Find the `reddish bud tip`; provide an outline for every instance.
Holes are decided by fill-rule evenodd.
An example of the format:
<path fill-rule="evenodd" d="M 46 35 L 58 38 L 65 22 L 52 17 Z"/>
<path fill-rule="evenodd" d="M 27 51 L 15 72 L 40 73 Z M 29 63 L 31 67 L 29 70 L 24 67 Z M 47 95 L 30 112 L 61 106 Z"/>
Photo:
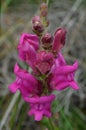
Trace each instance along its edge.
<path fill-rule="evenodd" d="M 48 5 L 46 3 L 42 3 L 40 7 L 41 16 L 46 17 L 48 13 Z"/>
<path fill-rule="evenodd" d="M 53 38 L 51 34 L 49 33 L 45 33 L 42 38 L 42 45 L 45 47 L 50 47 L 53 40 Z"/>
<path fill-rule="evenodd" d="M 51 43 L 53 39 L 52 35 L 49 33 L 45 33 L 42 38 L 42 43 Z"/>
<path fill-rule="evenodd" d="M 33 25 L 33 30 L 39 32 L 37 33 L 42 33 L 44 31 L 44 27 L 42 23 L 40 22 L 35 22 Z"/>
<path fill-rule="evenodd" d="M 52 48 L 53 51 L 58 52 L 65 44 L 66 30 L 64 28 L 61 28 L 57 29 L 54 35 L 54 40 Z"/>
<path fill-rule="evenodd" d="M 60 41 L 63 46 L 65 45 L 65 40 L 67 31 L 63 28 L 64 29 L 60 28 L 58 29 L 57 29 L 54 35 L 54 36 L 59 35 L 60 37 L 59 36 L 60 40 Z"/>
<path fill-rule="evenodd" d="M 45 9 L 44 11 L 41 11 L 41 16 L 46 17 L 48 13 Z"/>
<path fill-rule="evenodd" d="M 41 18 L 38 16 L 34 16 L 32 19 L 32 23 L 34 24 L 36 22 L 41 22 Z"/>
<path fill-rule="evenodd" d="M 42 3 L 40 6 L 40 10 L 43 10 L 48 9 L 48 5 L 46 3 Z"/>

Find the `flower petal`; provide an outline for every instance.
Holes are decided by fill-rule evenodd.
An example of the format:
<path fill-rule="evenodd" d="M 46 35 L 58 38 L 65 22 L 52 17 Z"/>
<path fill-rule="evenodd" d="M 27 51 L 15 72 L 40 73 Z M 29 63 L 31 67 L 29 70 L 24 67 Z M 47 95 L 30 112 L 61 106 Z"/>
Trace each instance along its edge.
<path fill-rule="evenodd" d="M 34 115 L 35 116 L 35 120 L 38 121 L 40 121 L 41 120 L 43 115 L 43 111 L 39 111 L 32 108 L 28 113 L 28 115 L 31 115 L 29 116 Z"/>
<path fill-rule="evenodd" d="M 13 82 L 13 83 L 9 85 L 9 88 L 12 93 L 15 93 L 18 89 L 20 86 L 15 83 L 17 82 Z"/>
<path fill-rule="evenodd" d="M 55 99 L 55 95 L 53 94 L 49 96 L 36 97 L 28 98 L 26 96 L 26 101 L 30 103 L 45 103 L 50 102 Z"/>
<path fill-rule="evenodd" d="M 35 114 L 35 119 L 36 121 L 40 121 L 42 119 L 43 115 L 43 111 L 36 111 Z"/>
<path fill-rule="evenodd" d="M 52 89 L 54 85 L 55 86 L 61 82 L 65 81 L 63 82 L 67 81 L 67 76 L 63 75 L 58 75 L 60 76 L 56 76 L 51 80 L 50 85 Z"/>
<path fill-rule="evenodd" d="M 58 52 L 58 56 L 57 60 L 59 61 L 60 65 L 63 65 L 61 66 L 66 65 L 66 62 L 61 52 Z"/>
<path fill-rule="evenodd" d="M 66 88 L 70 85 L 68 81 L 64 82 L 66 81 L 60 83 L 54 88 L 57 90 L 62 90 Z"/>
<path fill-rule="evenodd" d="M 72 73 L 76 70 L 75 66 L 67 65 L 66 66 L 58 67 L 57 66 L 56 73 L 57 74 L 65 74 Z"/>
<path fill-rule="evenodd" d="M 27 56 L 26 61 L 32 68 L 34 68 L 34 63 L 36 60 L 36 52 L 32 45 L 29 45 L 28 48 L 28 52 L 26 54 L 26 58 Z"/>
<path fill-rule="evenodd" d="M 29 34 L 23 33 L 21 36 L 19 44 L 21 45 L 22 44 L 26 41 L 25 40 L 29 43 L 28 44 L 32 45 L 34 48 L 34 49 L 38 50 L 39 46 L 39 40 L 38 36 L 33 34 Z"/>
<path fill-rule="evenodd" d="M 51 112 L 46 110 L 44 111 L 44 115 L 48 117 L 48 118 L 51 117 Z"/>
<path fill-rule="evenodd" d="M 80 89 L 79 88 L 76 82 L 75 81 L 71 81 L 73 82 L 70 82 L 71 87 L 76 90 Z"/>
<path fill-rule="evenodd" d="M 54 35 L 54 42 L 52 48 L 52 50 L 56 52 L 62 48 L 64 46 L 65 42 L 66 30 L 62 28 L 58 28 L 60 29 L 57 29 Z"/>
<path fill-rule="evenodd" d="M 16 75 L 19 70 L 19 67 L 17 61 L 14 67 L 14 72 Z"/>
<path fill-rule="evenodd" d="M 29 81 L 27 82 L 33 85 L 34 83 L 36 86 L 37 82 L 37 81 L 35 77 L 27 71 L 23 69 L 22 70 L 16 62 L 14 69 L 14 73 L 17 74 L 15 75 L 22 79 L 24 80 L 22 81 L 27 80 Z"/>

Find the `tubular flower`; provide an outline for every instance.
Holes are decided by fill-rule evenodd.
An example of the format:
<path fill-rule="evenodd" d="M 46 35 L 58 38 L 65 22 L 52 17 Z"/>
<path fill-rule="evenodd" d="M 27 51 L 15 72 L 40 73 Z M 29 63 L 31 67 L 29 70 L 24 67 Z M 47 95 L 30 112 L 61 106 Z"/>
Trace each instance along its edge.
<path fill-rule="evenodd" d="M 40 121 L 44 115 L 45 116 L 50 117 L 51 115 L 51 104 L 54 99 L 55 99 L 55 95 L 51 94 L 53 95 L 46 96 L 36 97 L 28 98 L 24 99 L 29 103 L 30 103 L 30 111 L 27 113 L 30 115 L 34 115 L 35 116 L 35 120 L 38 121 Z"/>
<path fill-rule="evenodd" d="M 52 48 L 53 52 L 57 53 L 65 44 L 66 30 L 62 28 L 58 28 L 60 29 L 57 29 L 54 35 L 54 39 Z"/>
<path fill-rule="evenodd" d="M 15 93 L 18 89 L 20 91 L 23 97 L 23 98 L 33 95 L 39 94 L 40 92 L 40 84 L 33 75 L 32 75 L 25 70 L 20 69 L 17 63 L 16 64 L 14 68 L 14 72 L 16 76 L 16 80 L 9 86 L 10 91 L 13 93 Z"/>
<path fill-rule="evenodd" d="M 36 52 L 39 48 L 39 39 L 37 35 L 29 34 L 22 34 L 18 47 L 19 57 L 20 59 L 26 62 L 33 68 L 33 65 L 32 64 L 36 58 Z"/>
<path fill-rule="evenodd" d="M 78 86 L 74 79 L 74 74 L 78 67 L 78 62 L 77 61 L 72 65 L 67 65 L 61 53 L 60 54 L 59 52 L 58 57 L 56 60 L 54 68 L 52 72 L 52 76 L 50 77 L 52 77 L 50 81 L 50 86 L 52 89 L 61 90 L 66 88 L 70 86 L 74 89 L 76 90 L 80 88 Z"/>

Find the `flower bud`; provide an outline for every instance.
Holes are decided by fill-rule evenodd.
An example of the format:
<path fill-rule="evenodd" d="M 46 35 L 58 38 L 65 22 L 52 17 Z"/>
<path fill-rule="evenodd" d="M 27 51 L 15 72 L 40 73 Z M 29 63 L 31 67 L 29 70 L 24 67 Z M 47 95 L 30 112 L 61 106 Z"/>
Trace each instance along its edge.
<path fill-rule="evenodd" d="M 46 3 L 42 3 L 40 7 L 41 16 L 46 17 L 48 13 L 48 5 Z"/>
<path fill-rule="evenodd" d="M 32 23 L 34 24 L 36 22 L 41 22 L 41 18 L 38 16 L 34 16 L 32 19 Z"/>
<path fill-rule="evenodd" d="M 41 12 L 41 16 L 46 17 L 48 13 L 46 12 L 48 11 L 44 10 L 42 11 Z"/>
<path fill-rule="evenodd" d="M 43 10 L 48 9 L 48 5 L 46 3 L 42 3 L 40 7 L 40 10 Z"/>
<path fill-rule="evenodd" d="M 57 29 L 54 35 L 54 36 L 59 35 L 60 37 L 60 41 L 63 46 L 65 45 L 66 33 L 68 32 L 63 28 L 64 29 L 60 28 L 58 29 Z"/>
<path fill-rule="evenodd" d="M 53 40 L 53 38 L 51 34 L 49 33 L 45 33 L 42 38 L 42 43 L 43 47 L 47 47 L 46 48 L 51 46 L 51 44 Z"/>
<path fill-rule="evenodd" d="M 52 49 L 54 52 L 58 52 L 62 47 L 63 49 L 63 47 L 65 44 L 66 30 L 64 28 L 60 28 L 58 29 L 57 29 L 54 35 L 54 39 Z"/>
<path fill-rule="evenodd" d="M 44 31 L 44 27 L 42 23 L 37 21 L 37 23 L 36 21 L 33 25 L 33 31 L 37 32 L 38 33 L 42 33 Z"/>

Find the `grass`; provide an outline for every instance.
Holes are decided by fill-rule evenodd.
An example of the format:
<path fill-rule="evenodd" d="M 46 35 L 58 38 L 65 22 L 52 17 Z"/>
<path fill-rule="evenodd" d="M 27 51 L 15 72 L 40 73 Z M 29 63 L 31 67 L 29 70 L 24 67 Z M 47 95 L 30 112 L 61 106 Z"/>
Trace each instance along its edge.
<path fill-rule="evenodd" d="M 60 119 L 59 124 L 60 130 L 64 130 L 62 129 L 67 130 L 85 130 L 86 129 L 86 125 L 85 124 L 86 118 L 82 111 L 78 108 L 77 107 L 73 107 L 70 111 L 70 114 L 69 115 L 65 115 L 64 110 L 63 112 L 63 108 L 60 112 Z M 82 117 L 80 116 L 81 114 L 82 116 Z M 85 118 L 82 118 L 83 116 Z"/>

